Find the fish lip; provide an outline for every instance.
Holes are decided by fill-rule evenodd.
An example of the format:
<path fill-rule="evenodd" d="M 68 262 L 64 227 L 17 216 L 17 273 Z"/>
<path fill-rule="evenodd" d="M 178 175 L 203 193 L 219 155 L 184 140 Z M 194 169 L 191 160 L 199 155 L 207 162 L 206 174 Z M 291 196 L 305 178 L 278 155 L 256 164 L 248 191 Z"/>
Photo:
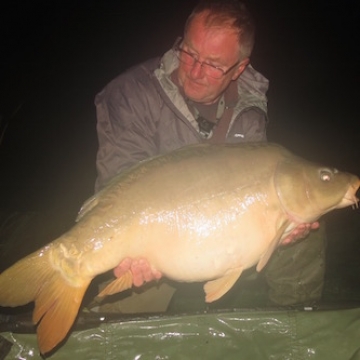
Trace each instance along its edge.
<path fill-rule="evenodd" d="M 357 192 L 360 188 L 360 179 L 356 179 L 358 180 L 348 188 L 343 198 L 336 208 L 341 208 L 346 207 L 352 205 L 354 209 L 355 208 L 359 208 L 359 199 L 356 195 Z"/>

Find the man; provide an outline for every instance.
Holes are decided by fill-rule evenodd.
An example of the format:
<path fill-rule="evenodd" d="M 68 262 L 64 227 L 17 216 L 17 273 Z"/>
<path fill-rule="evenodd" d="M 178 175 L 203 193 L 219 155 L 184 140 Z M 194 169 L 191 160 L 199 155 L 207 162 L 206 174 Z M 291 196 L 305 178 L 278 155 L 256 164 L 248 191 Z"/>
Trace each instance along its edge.
<path fill-rule="evenodd" d="M 97 124 L 99 147 L 97 158 L 98 177 L 96 183 L 96 191 L 100 189 L 116 174 L 147 158 L 168 152 L 180 147 L 205 141 L 216 142 L 233 142 L 266 141 L 267 105 L 266 92 L 268 88 L 268 81 L 249 64 L 254 41 L 254 26 L 252 17 L 241 2 L 233 0 L 203 0 L 196 6 L 185 25 L 184 37 L 176 41 L 172 49 L 161 58 L 148 61 L 129 70 L 112 81 L 96 96 Z M 145 259 L 126 259 L 114 271 L 116 277 L 131 269 L 136 287 L 146 281 L 160 278 L 161 274 L 151 269 Z M 310 223 L 304 229 L 300 228 L 298 232 L 307 233 Z M 290 240 L 298 235 L 295 231 Z M 145 304 L 142 311 L 148 311 Z"/>

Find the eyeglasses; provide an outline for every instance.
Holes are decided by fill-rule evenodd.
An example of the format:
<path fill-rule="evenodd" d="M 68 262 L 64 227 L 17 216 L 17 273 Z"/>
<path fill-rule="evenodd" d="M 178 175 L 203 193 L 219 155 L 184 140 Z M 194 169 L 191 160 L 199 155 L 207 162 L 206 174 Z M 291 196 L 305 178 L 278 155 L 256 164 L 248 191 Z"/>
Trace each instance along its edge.
<path fill-rule="evenodd" d="M 203 71 L 206 75 L 216 79 L 219 79 L 226 75 L 240 63 L 240 60 L 236 62 L 236 63 L 226 70 L 224 70 L 217 66 L 212 65 L 206 62 L 201 62 L 197 59 L 197 55 L 188 52 L 188 51 L 183 50 L 180 46 L 183 40 L 180 36 L 176 41 L 173 47 L 173 50 L 180 61 L 190 66 L 193 66 L 197 63 L 199 63 Z"/>

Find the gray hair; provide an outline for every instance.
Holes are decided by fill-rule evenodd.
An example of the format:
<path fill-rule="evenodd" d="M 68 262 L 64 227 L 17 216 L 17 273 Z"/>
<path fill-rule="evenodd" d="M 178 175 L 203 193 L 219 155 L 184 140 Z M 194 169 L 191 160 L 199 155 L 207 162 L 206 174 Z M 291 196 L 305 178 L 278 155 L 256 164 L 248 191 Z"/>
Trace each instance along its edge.
<path fill-rule="evenodd" d="M 186 21 L 184 34 L 186 34 L 193 18 L 200 14 L 205 14 L 205 24 L 207 27 L 218 26 L 224 26 L 231 27 L 238 31 L 239 42 L 240 46 L 240 60 L 250 57 L 254 45 L 255 35 L 255 24 L 252 16 L 245 6 L 245 4 L 237 0 L 200 0 L 198 4 L 194 9 Z"/>

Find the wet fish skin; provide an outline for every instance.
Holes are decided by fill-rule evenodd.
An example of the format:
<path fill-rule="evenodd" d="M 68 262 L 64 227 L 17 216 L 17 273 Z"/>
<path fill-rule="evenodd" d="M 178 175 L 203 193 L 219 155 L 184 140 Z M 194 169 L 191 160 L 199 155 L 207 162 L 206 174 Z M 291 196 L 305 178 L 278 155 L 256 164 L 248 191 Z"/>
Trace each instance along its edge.
<path fill-rule="evenodd" d="M 359 178 L 353 175 L 311 163 L 292 154 L 278 145 L 265 143 L 234 145 L 195 145 L 143 162 L 117 177 L 104 189 L 86 202 L 80 212 L 77 224 L 66 233 L 43 248 L 19 261 L 0 275 L 0 306 L 19 306 L 35 300 L 33 320 L 37 325 L 38 340 L 41 353 L 47 353 L 63 340 L 73 323 L 88 285 L 94 277 L 115 267 L 126 257 L 146 257 L 152 267 L 171 279 L 188 282 L 207 281 L 204 287 L 207 302 L 215 301 L 228 291 L 240 276 L 243 270 L 255 265 L 259 271 L 264 267 L 274 250 L 288 233 L 299 224 L 312 222 L 333 209 L 357 204 L 356 192 L 360 184 Z M 105 289 L 102 296 L 124 290 L 132 286 L 132 274 L 129 272 Z"/>

